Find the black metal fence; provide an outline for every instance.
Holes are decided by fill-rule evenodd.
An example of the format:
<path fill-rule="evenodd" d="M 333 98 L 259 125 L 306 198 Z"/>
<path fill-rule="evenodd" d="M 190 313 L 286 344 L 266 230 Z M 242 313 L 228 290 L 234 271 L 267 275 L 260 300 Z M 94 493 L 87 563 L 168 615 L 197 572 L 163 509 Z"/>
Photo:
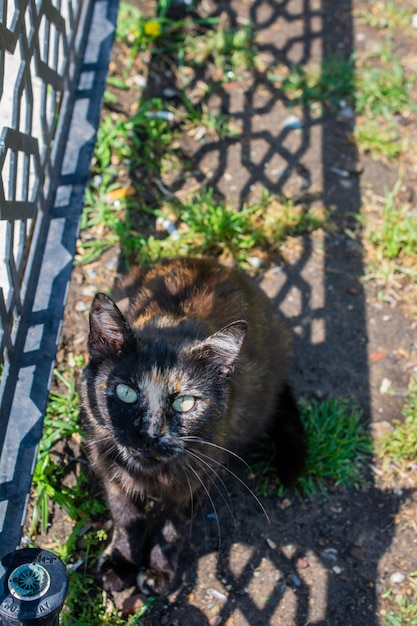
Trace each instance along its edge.
<path fill-rule="evenodd" d="M 20 0 L 3 0 L 0 4 L 0 339 L 1 353 L 0 416 L 0 557 L 16 547 L 19 542 L 43 418 L 70 275 L 83 199 L 98 122 L 108 63 L 118 9 L 118 0 Z"/>

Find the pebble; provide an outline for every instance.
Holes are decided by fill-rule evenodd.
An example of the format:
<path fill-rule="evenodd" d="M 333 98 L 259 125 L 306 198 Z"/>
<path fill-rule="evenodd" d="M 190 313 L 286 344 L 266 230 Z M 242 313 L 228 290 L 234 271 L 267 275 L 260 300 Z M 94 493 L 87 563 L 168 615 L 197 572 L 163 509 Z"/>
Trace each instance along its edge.
<path fill-rule="evenodd" d="M 153 112 L 149 111 L 146 113 L 146 117 L 151 118 L 156 118 L 171 122 L 174 120 L 174 114 L 170 111 L 165 111 L 161 110 L 163 111 L 159 111 Z"/>
<path fill-rule="evenodd" d="M 223 593 L 213 588 L 209 588 L 207 591 L 207 595 L 212 598 L 217 600 L 223 604 L 227 603 L 227 596 Z"/>
<path fill-rule="evenodd" d="M 389 394 L 388 393 L 392 384 L 392 382 L 391 380 L 387 378 L 383 378 L 380 385 L 379 392 L 383 395 Z"/>
<path fill-rule="evenodd" d="M 354 112 L 351 106 L 346 106 L 342 108 L 340 112 L 340 116 L 345 119 L 349 119 L 349 120 L 354 118 Z"/>
<path fill-rule="evenodd" d="M 271 539 L 268 537 L 266 537 L 266 542 L 271 549 L 274 550 L 277 548 L 277 544 Z"/>
<path fill-rule="evenodd" d="M 88 304 L 81 300 L 79 301 L 77 301 L 74 306 L 75 311 L 80 312 L 85 312 L 88 308 Z"/>
<path fill-rule="evenodd" d="M 256 269 L 258 269 L 262 266 L 263 262 L 259 257 L 252 256 L 247 259 L 249 264 Z"/>
<path fill-rule="evenodd" d="M 143 76 L 139 74 L 138 74 L 133 77 L 132 82 L 137 86 L 141 88 L 143 88 L 146 86 L 147 82 L 146 78 Z"/>
<path fill-rule="evenodd" d="M 390 582 L 393 584 L 398 584 L 402 583 L 405 579 L 405 575 L 400 572 L 394 572 L 390 577 Z"/>
<path fill-rule="evenodd" d="M 412 17 L 411 24 L 413 28 L 417 29 L 417 13 L 414 13 Z"/>
<path fill-rule="evenodd" d="M 320 555 L 320 557 L 324 559 L 324 560 L 333 561 L 333 562 L 337 560 L 337 550 L 333 548 L 326 548 Z"/>
<path fill-rule="evenodd" d="M 332 569 L 333 572 L 337 575 L 341 574 L 343 570 L 341 567 L 336 565 Z"/>
<path fill-rule="evenodd" d="M 162 93 L 165 98 L 173 98 L 177 95 L 177 91 L 176 90 L 169 87 L 168 87 L 164 89 Z"/>
<path fill-rule="evenodd" d="M 365 553 L 364 549 L 360 546 L 354 545 L 352 545 L 348 547 L 347 551 L 350 556 L 356 560 L 363 560 L 365 557 Z"/>
<path fill-rule="evenodd" d="M 303 124 L 303 122 L 298 116 L 294 115 L 290 115 L 283 121 L 282 126 L 283 128 L 287 128 L 291 130 L 293 129 L 297 129 L 302 128 Z"/>

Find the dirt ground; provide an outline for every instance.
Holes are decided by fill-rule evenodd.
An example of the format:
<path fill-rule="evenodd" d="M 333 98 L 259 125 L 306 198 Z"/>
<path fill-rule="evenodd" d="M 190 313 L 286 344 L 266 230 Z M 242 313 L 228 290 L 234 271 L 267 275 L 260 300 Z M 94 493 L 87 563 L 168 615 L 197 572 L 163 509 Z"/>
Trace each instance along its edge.
<path fill-rule="evenodd" d="M 263 188 L 295 198 L 302 193 L 332 208 L 333 229 L 290 239 L 282 250 L 282 258 L 268 266 L 259 280 L 292 329 L 295 337 L 295 357 L 291 377 L 298 397 L 354 396 L 363 410 L 364 422 L 376 438 L 391 428 L 392 421 L 401 417 L 401 408 L 412 371 L 417 367 L 416 320 L 412 318 L 406 287 L 392 288 L 388 297 L 380 299 L 381 284 L 363 278 L 366 273 L 361 231 L 355 215 L 366 210 L 365 198 L 369 190 L 382 196 L 384 185 L 392 186 L 396 179 L 398 166 L 358 155 L 351 137 L 354 119 L 330 110 L 320 117 L 298 107 L 289 112 L 266 79 L 267 69 L 277 63 L 304 62 L 341 52 L 347 56 L 359 49 L 371 49 L 385 33 L 354 22 L 354 11 L 367 3 L 335 0 L 232 1 L 208 4 L 207 11 L 225 15 L 233 28 L 249 18 L 255 30 L 266 70 L 227 83 L 208 104 L 232 115 L 243 132 L 243 138 L 206 137 L 203 143 L 189 137 L 180 148 L 189 163 L 187 176 L 167 175 L 163 184 L 179 193 L 205 181 L 226 199 L 239 205 Z M 213 493 L 217 518 L 209 504 L 195 520 L 174 593 L 157 601 L 143 619 L 146 625 L 305 626 L 375 626 L 384 624 L 384 615 L 395 608 L 394 595 L 414 593 L 409 575 L 417 570 L 417 499 L 415 473 L 397 474 L 385 470 L 377 460 L 362 490 L 331 489 L 326 497 L 319 494 L 312 500 L 303 500 L 290 491 L 284 499 L 263 498 L 270 524 L 249 494 L 236 481 L 226 480 L 235 522 L 219 494 Z M 68 354 L 85 351 L 88 307 L 93 293 L 113 283 L 119 267 L 118 250 L 109 250 L 99 262 L 74 270 L 57 363 L 65 363 Z M 161 96 L 167 87 L 175 88 L 173 73 L 151 64 L 147 69 L 147 94 Z M 405 163 L 402 194 L 416 206 L 417 164 Z M 416 44 L 405 37 L 400 42 L 400 54 L 408 54 Z M 407 120 L 409 134 L 417 140 L 417 121 L 412 117 Z M 111 67 L 115 73 L 122 58 L 116 45 Z M 287 123 L 290 112 L 302 122 L 294 129 Z M 391 381 L 395 394 L 384 393 L 383 379 Z"/>

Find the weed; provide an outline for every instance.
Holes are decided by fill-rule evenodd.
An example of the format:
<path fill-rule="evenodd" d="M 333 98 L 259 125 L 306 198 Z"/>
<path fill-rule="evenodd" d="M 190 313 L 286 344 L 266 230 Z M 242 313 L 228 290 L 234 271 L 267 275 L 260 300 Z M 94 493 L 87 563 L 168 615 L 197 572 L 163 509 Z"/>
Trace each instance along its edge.
<path fill-rule="evenodd" d="M 71 490 L 62 486 L 61 482 L 65 468 L 63 461 L 58 457 L 58 461 L 52 450 L 58 441 L 79 436 L 80 432 L 78 421 L 78 408 L 79 400 L 75 385 L 75 378 L 72 374 L 68 381 L 60 372 L 55 370 L 54 374 L 66 389 L 66 393 L 51 393 L 45 416 L 43 433 L 38 452 L 36 465 L 34 470 L 33 485 L 35 499 L 30 530 L 32 534 L 39 522 L 42 533 L 46 532 L 49 519 L 49 509 L 51 500 L 65 509 L 71 518 L 76 518 L 77 510 Z"/>
<path fill-rule="evenodd" d="M 406 109 L 416 109 L 415 105 L 411 103 L 410 93 L 413 83 L 413 79 L 405 77 L 402 65 L 398 58 L 395 56 L 389 66 L 380 67 L 372 66 L 361 70 L 357 77 L 356 96 L 356 110 L 358 114 L 365 114 L 369 119 L 379 116 L 389 119 Z"/>
<path fill-rule="evenodd" d="M 312 497 L 318 490 L 324 491 L 328 482 L 345 487 L 361 485 L 364 480 L 364 472 L 373 448 L 368 432 L 361 423 L 361 413 L 351 400 L 330 398 L 322 401 L 311 399 L 300 404 L 301 416 L 305 428 L 308 450 L 308 459 L 306 472 L 298 481 L 297 488 L 303 496 Z M 260 481 L 259 492 L 263 495 L 270 495 L 277 492 L 278 479 L 274 465 L 274 452 L 272 442 L 266 437 L 254 457 L 254 461 L 251 465 L 254 472 Z M 278 494 L 283 495 L 284 489 L 278 487 Z"/>
<path fill-rule="evenodd" d="M 411 378 L 407 400 L 403 409 L 404 422 L 397 421 L 393 430 L 379 442 L 378 449 L 379 455 L 390 462 L 392 461 L 398 465 L 406 465 L 416 460 L 417 456 L 417 377 Z"/>
<path fill-rule="evenodd" d="M 396 28 L 406 29 L 410 27 L 412 18 L 412 10 L 404 7 L 399 6 L 397 2 L 386 2 L 381 0 L 377 2 L 368 2 L 364 8 L 357 11 L 358 23 L 366 24 L 378 30 L 390 30 Z"/>
<path fill-rule="evenodd" d="M 379 229 L 371 230 L 370 235 L 371 242 L 382 250 L 384 257 L 391 259 L 400 257 L 402 255 L 413 256 L 417 251 L 417 216 L 411 212 L 408 205 L 399 205 L 398 194 L 403 181 L 399 178 L 395 184 L 391 191 L 385 189 L 385 200 L 383 208 L 382 223 Z"/>
<path fill-rule="evenodd" d="M 400 177 L 391 190 L 385 189 L 384 196 L 382 200 L 382 210 L 371 219 L 358 218 L 365 226 L 365 236 L 369 242 L 368 251 L 370 270 L 369 277 L 385 277 L 385 282 L 396 274 L 408 277 L 417 282 L 417 271 L 415 267 L 415 257 L 417 250 L 417 216 L 411 209 L 410 204 L 400 202 L 399 193 L 402 182 Z"/>
<path fill-rule="evenodd" d="M 399 141 L 399 136 L 395 125 L 390 121 L 385 120 L 384 118 L 374 119 L 362 115 L 357 118 L 354 133 L 354 138 L 358 147 L 362 152 L 370 154 L 373 160 L 384 159 L 388 161 L 392 161 L 399 157 L 402 151 L 401 143 Z"/>
<path fill-rule="evenodd" d="M 236 75 L 254 67 L 255 58 L 254 41 L 253 33 L 251 27 L 247 25 L 237 30 L 229 30 L 220 23 L 216 29 L 199 35 L 191 34 L 186 37 L 184 44 L 184 56 L 186 61 L 193 65 L 201 66 L 211 60 L 220 71 L 222 80 L 235 79 Z"/>
<path fill-rule="evenodd" d="M 121 617 L 110 596 L 96 585 L 92 572 L 96 566 L 97 556 L 103 549 L 103 542 L 107 540 L 105 531 L 89 529 L 78 524 L 67 542 L 55 551 L 68 567 L 70 578 L 70 584 L 69 593 L 61 616 L 64 626 L 95 626 L 99 624 L 118 626 L 124 624 L 135 626 L 142 626 L 141 618 L 149 607 L 155 601 L 155 597 L 148 598 L 136 614 L 127 620 Z M 74 553 L 79 557 L 74 564 Z M 77 548 L 77 544 L 81 546 L 81 551 Z"/>
<path fill-rule="evenodd" d="M 355 84 L 354 58 L 345 59 L 340 55 L 325 60 L 320 68 L 306 68 L 302 66 L 293 66 L 288 75 L 279 79 L 279 90 L 288 101 L 310 107 L 313 103 L 321 103 L 331 107 L 336 107 L 341 100 L 352 102 L 354 98 Z"/>
<path fill-rule="evenodd" d="M 411 582 L 411 587 L 406 591 L 410 591 L 407 595 L 402 593 L 393 596 L 391 589 L 384 593 L 383 598 L 392 598 L 396 605 L 393 612 L 389 612 L 384 616 L 383 621 L 384 626 L 403 626 L 417 624 L 417 585 L 414 579 L 416 578 L 417 572 L 410 574 Z"/>

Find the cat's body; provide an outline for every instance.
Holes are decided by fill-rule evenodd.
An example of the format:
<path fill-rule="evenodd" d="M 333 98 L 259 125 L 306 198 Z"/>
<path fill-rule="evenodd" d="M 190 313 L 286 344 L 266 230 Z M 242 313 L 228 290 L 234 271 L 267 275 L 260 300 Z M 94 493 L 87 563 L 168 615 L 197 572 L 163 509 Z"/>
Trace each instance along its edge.
<path fill-rule="evenodd" d="M 126 277 L 116 293 L 119 308 L 104 294 L 97 294 L 91 307 L 89 343 L 90 361 L 84 371 L 81 390 L 89 456 L 106 489 L 114 522 L 113 541 L 104 553 L 99 566 L 102 583 L 108 590 L 118 590 L 134 582 L 141 567 L 145 568 L 143 585 L 156 592 L 165 591 L 172 582 L 181 543 L 180 520 L 188 511 L 197 491 L 204 492 L 222 464 L 227 464 L 230 453 L 240 453 L 264 430 L 269 430 L 276 443 L 278 471 L 284 483 L 290 484 L 305 467 L 305 450 L 301 422 L 286 379 L 291 352 L 290 338 L 280 318 L 275 314 L 267 297 L 245 274 L 201 259 L 173 259 L 162 262 L 152 269 L 135 270 Z M 152 515 L 155 520 L 150 524 L 149 497 L 156 502 Z"/>

